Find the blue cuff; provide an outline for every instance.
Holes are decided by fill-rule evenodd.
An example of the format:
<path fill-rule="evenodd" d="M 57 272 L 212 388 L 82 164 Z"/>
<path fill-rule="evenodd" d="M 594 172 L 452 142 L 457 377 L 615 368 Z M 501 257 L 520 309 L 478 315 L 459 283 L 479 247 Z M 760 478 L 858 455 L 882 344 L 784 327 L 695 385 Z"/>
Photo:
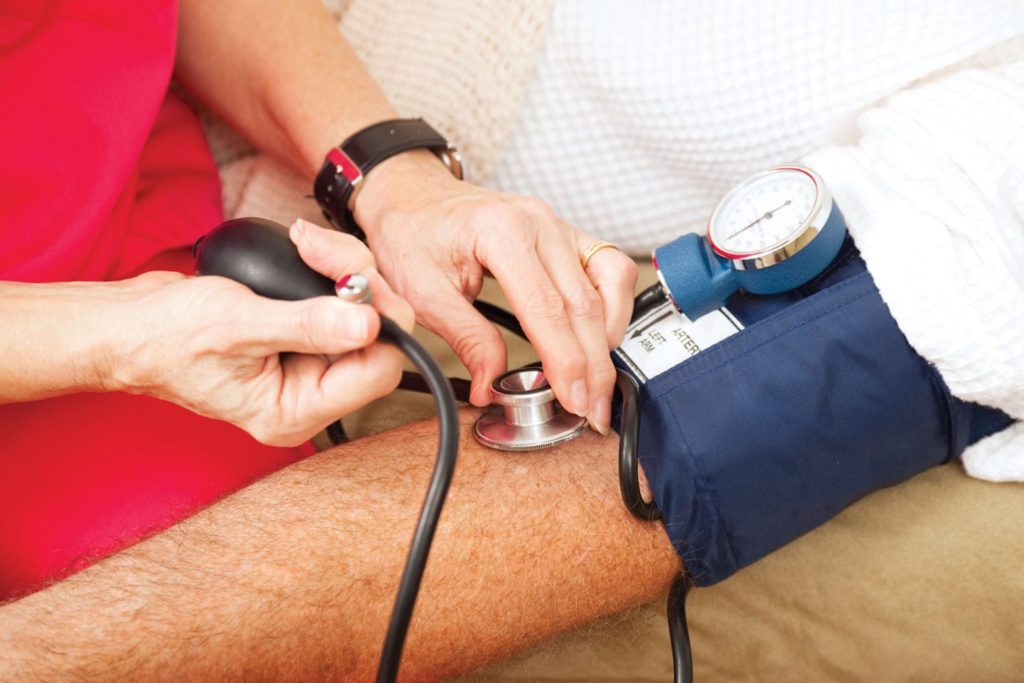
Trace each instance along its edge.
<path fill-rule="evenodd" d="M 914 352 L 898 328 L 852 245 L 832 272 L 809 289 L 776 297 L 740 298 L 730 304 L 730 308 L 748 327 L 640 386 L 639 456 L 669 537 L 697 585 L 714 584 L 824 522 L 867 493 L 904 481 L 923 470 L 958 456 L 969 442 L 1005 427 L 1011 421 L 1002 413 L 953 398 L 935 369 Z"/>

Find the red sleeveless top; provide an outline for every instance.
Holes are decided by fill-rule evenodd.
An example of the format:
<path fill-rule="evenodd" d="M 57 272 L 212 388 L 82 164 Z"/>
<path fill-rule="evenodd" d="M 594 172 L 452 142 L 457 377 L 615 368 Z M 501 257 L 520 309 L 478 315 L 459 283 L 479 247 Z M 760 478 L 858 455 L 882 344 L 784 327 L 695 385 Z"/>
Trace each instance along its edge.
<path fill-rule="evenodd" d="M 120 279 L 157 268 L 190 272 L 190 243 L 222 220 L 219 180 L 194 112 L 168 89 L 174 62 L 177 4 L 172 0 L 113 2 L 78 0 L 5 0 L 0 9 L 0 220 L 0 280 L 31 282 Z M 311 448 L 286 449 L 263 446 L 235 427 L 198 416 L 170 403 L 124 394 L 87 394 L 0 407 L 0 600 L 30 592 L 173 523 L 235 490 L 312 452 Z"/>

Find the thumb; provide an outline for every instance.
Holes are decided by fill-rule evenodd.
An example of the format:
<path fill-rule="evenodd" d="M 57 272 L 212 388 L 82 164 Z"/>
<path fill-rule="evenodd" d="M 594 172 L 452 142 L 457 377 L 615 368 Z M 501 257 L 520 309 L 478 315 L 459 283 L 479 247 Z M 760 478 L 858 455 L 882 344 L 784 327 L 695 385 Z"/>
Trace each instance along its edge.
<path fill-rule="evenodd" d="M 409 332 L 413 326 L 414 317 L 411 307 L 394 292 L 375 268 L 375 261 L 370 251 L 356 238 L 336 231 L 324 229 L 298 218 L 289 231 L 289 236 L 298 249 L 301 257 L 313 269 L 336 281 L 349 274 L 360 273 L 368 278 L 372 293 L 373 305 L 381 314 L 391 318 Z"/>
<path fill-rule="evenodd" d="M 375 268 L 375 264 L 372 254 L 364 244 L 354 237 L 340 232 L 319 227 L 302 219 L 297 219 L 289 229 L 289 237 L 296 246 L 302 259 L 316 271 L 336 281 L 347 274 L 356 273 Z"/>
<path fill-rule="evenodd" d="M 336 298 L 324 296 L 298 301 L 282 301 L 263 299 L 235 329 L 251 331 L 251 341 L 255 352 L 264 355 L 283 352 L 335 355 L 366 347 L 376 339 L 380 328 L 380 317 L 372 307 L 349 303 Z"/>
<path fill-rule="evenodd" d="M 453 350 L 470 373 L 472 380 L 470 398 L 472 405 L 486 406 L 491 402 L 490 386 L 493 380 L 507 369 L 507 350 L 504 340 L 498 330 L 467 301 L 453 291 L 451 296 L 443 302 L 435 302 L 431 305 L 423 307 L 422 324 L 441 337 Z"/>

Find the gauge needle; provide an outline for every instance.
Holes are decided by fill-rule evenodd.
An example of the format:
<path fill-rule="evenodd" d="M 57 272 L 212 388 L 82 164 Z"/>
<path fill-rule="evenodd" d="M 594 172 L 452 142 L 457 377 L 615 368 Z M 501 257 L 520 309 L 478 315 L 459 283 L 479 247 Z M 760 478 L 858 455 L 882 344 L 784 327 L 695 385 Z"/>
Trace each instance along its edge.
<path fill-rule="evenodd" d="M 732 234 L 728 235 L 727 240 L 731 239 L 736 236 L 765 219 L 771 219 L 775 213 L 791 203 L 791 200 L 787 200 L 780 206 L 767 212 L 766 213 Z"/>

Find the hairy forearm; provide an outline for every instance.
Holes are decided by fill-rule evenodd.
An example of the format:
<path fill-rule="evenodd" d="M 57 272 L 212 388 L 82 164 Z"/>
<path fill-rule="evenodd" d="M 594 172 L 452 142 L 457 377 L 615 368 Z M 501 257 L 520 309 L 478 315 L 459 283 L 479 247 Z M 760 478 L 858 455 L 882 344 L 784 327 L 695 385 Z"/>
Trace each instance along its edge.
<path fill-rule="evenodd" d="M 436 424 L 429 421 L 368 438 L 309 459 L 253 485 L 182 524 L 46 590 L 0 609 L 0 678 L 89 676 L 122 677 L 323 679 L 365 680 L 372 677 L 407 547 L 434 459 Z M 635 521 L 619 499 L 615 463 L 616 439 L 589 434 L 551 451 L 516 455 L 489 451 L 464 438 L 461 458 L 428 564 L 403 661 L 403 676 L 431 680 L 473 668 L 528 646 L 562 630 L 651 599 L 665 590 L 680 565 L 659 524 Z M 473 414 L 462 413 L 465 434 Z"/>
<path fill-rule="evenodd" d="M 3 351 L 3 361 L 0 365 L 0 403 L 26 401 L 75 392 L 103 390 L 113 371 L 117 310 L 132 296 L 130 283 L 96 283 L 78 282 L 53 284 L 0 283 L 0 347 Z"/>
<path fill-rule="evenodd" d="M 372 123 L 395 116 L 395 112 L 361 62 L 341 36 L 332 17 L 319 0 L 301 0 L 265 2 L 255 5 L 244 0 L 226 0 L 212 3 L 201 0 L 187 0 L 181 3 L 178 53 L 176 71 L 183 83 L 255 144 L 288 163 L 311 178 L 320 165 L 326 151 L 347 136 Z"/>

